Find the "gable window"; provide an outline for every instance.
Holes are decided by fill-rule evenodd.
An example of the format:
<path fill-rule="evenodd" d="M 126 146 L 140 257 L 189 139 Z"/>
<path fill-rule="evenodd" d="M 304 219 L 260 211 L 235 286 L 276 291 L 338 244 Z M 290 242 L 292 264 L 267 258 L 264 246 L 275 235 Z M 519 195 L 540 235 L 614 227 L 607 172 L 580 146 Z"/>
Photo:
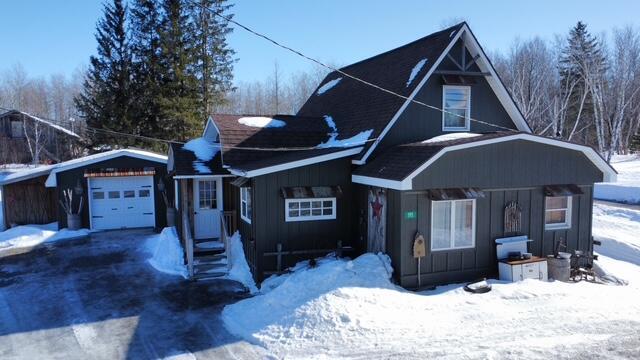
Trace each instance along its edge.
<path fill-rule="evenodd" d="M 252 213 L 251 192 L 251 187 L 240 187 L 240 213 L 241 219 L 250 224 L 251 224 Z"/>
<path fill-rule="evenodd" d="M 432 201 L 431 232 L 431 251 L 471 248 L 475 247 L 476 209 L 476 199 L 465 199 L 462 200 Z"/>
<path fill-rule="evenodd" d="M 567 229 L 571 227 L 571 214 L 572 196 L 557 196 L 555 197 L 545 197 L 545 229 L 551 230 L 558 229 Z"/>
<path fill-rule="evenodd" d="M 286 222 L 324 220 L 336 219 L 336 198 L 309 198 L 305 199 L 285 199 L 285 218 Z"/>
<path fill-rule="evenodd" d="M 23 138 L 24 136 L 24 130 L 23 123 L 24 122 L 15 120 L 10 122 L 11 128 L 11 137 L 14 138 Z"/>
<path fill-rule="evenodd" d="M 462 86 L 444 85 L 443 88 L 443 115 L 442 131 L 470 131 L 470 112 L 471 94 L 469 86 Z"/>

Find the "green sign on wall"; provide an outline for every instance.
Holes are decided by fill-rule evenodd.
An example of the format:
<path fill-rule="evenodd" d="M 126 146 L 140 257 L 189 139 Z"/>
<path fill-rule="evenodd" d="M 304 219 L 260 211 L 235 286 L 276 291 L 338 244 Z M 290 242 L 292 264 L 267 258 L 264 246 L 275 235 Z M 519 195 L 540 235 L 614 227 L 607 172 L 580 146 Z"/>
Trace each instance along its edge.
<path fill-rule="evenodd" d="M 416 219 L 417 215 L 415 211 L 406 211 L 405 214 L 405 219 Z"/>

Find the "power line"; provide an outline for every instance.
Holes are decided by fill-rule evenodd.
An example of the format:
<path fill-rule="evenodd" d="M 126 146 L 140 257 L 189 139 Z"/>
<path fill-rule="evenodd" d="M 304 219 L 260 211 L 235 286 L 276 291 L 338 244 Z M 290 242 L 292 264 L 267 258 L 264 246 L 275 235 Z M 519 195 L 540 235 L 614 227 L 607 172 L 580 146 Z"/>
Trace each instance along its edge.
<path fill-rule="evenodd" d="M 364 84 L 372 87 L 389 94 L 412 102 L 419 105 L 467 120 L 467 117 L 446 110 L 411 98 L 365 80 L 352 75 L 340 69 L 336 68 L 310 56 L 306 55 L 300 51 L 294 49 L 275 40 L 268 36 L 254 30 L 234 20 L 230 17 L 225 15 L 210 8 L 190 0 L 186 1 L 192 4 L 199 7 L 229 22 L 234 24 L 248 32 L 294 54 L 319 65 L 327 69 L 337 72 L 342 75 Z M 516 130 L 469 117 L 468 118 L 470 121 L 510 131 L 517 132 Z"/>

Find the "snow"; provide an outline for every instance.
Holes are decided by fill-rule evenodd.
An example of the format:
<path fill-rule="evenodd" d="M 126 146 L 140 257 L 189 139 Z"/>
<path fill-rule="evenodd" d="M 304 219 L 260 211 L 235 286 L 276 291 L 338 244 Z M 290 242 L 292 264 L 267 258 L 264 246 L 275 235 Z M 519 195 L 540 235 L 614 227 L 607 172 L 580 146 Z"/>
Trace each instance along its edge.
<path fill-rule="evenodd" d="M 342 77 L 337 77 L 339 78 L 333 79 L 329 81 L 323 85 L 318 89 L 316 94 L 318 95 L 322 95 L 323 94 L 337 85 L 342 79 Z"/>
<path fill-rule="evenodd" d="M 337 127 L 332 117 L 328 115 L 325 115 L 324 118 L 329 128 L 330 128 L 335 132 L 337 133 L 338 131 Z"/>
<path fill-rule="evenodd" d="M 177 235 L 175 227 L 168 227 L 163 229 L 160 234 L 151 236 L 145 244 L 147 251 L 153 256 L 147 260 L 157 271 L 173 275 L 178 275 L 182 276 L 186 279 L 188 276 L 188 271 L 184 262 L 184 251 Z"/>
<path fill-rule="evenodd" d="M 346 139 L 338 140 L 339 133 L 335 132 L 330 134 L 330 137 L 327 141 L 316 146 L 318 148 L 348 147 L 359 146 L 365 144 L 369 138 L 373 131 L 373 129 L 368 129 L 370 130 L 363 131 L 357 134 L 352 137 Z"/>
<path fill-rule="evenodd" d="M 406 84 L 407 87 L 411 84 L 417 75 L 424 66 L 428 60 L 425 58 L 419 61 L 413 68 L 411 72 L 408 80 Z"/>
<path fill-rule="evenodd" d="M 58 230 L 58 225 L 56 221 L 52 223 L 43 225 L 24 225 L 14 227 L 0 233 L 0 253 L 6 252 L 18 248 L 28 248 L 37 246 L 44 243 L 48 243 L 82 237 L 89 235 L 89 230 L 85 229 L 71 231 L 67 229 Z"/>
<path fill-rule="evenodd" d="M 481 135 L 481 134 L 466 132 L 457 132 L 453 133 L 450 133 L 434 137 L 430 139 L 421 142 L 425 144 L 434 143 L 435 143 L 460 139 L 471 138 L 476 137 Z"/>
<path fill-rule="evenodd" d="M 213 159 L 219 150 L 219 145 L 211 143 L 204 138 L 200 137 L 200 138 L 193 139 L 183 145 L 183 149 L 193 152 L 197 159 L 198 160 L 193 161 L 193 166 L 196 171 L 201 174 L 207 174 L 211 173 L 211 169 L 204 164 Z"/>
<path fill-rule="evenodd" d="M 456 30 L 452 30 L 449 35 L 450 39 L 456 32 Z"/>
<path fill-rule="evenodd" d="M 227 278 L 241 283 L 253 294 L 257 293 L 258 291 L 245 256 L 240 234 L 237 230 L 229 240 L 228 258 L 232 259 L 232 266 L 228 273 Z"/>
<path fill-rule="evenodd" d="M 598 271 L 629 285 L 623 286 L 604 285 L 585 282 L 569 283 L 528 280 L 515 283 L 487 280 L 493 289 L 485 294 L 472 294 L 464 291 L 461 284 L 442 286 L 431 291 L 411 292 L 395 286 L 390 280 L 389 259 L 383 255 L 365 254 L 352 261 L 329 258 L 320 259 L 312 269 L 307 262 L 298 263 L 291 273 L 271 277 L 263 281 L 259 295 L 225 307 L 221 316 L 227 329 L 247 341 L 263 346 L 278 358 L 440 358 L 482 359 L 487 358 L 637 358 L 640 342 L 640 301 L 640 239 L 640 208 L 612 206 L 596 203 L 594 210 L 594 236 L 604 242 L 596 251 L 601 255 L 597 263 Z"/>
<path fill-rule="evenodd" d="M 262 128 L 278 128 L 286 126 L 286 121 L 276 119 L 268 117 L 243 117 L 239 119 L 238 118 L 238 122 L 246 126 Z"/>
<path fill-rule="evenodd" d="M 613 183 L 599 183 L 595 185 L 594 192 L 594 198 L 625 203 L 631 203 L 640 204 L 640 155 L 634 154 L 632 155 L 616 155 L 611 159 L 611 164 L 618 173 L 617 182 Z"/>

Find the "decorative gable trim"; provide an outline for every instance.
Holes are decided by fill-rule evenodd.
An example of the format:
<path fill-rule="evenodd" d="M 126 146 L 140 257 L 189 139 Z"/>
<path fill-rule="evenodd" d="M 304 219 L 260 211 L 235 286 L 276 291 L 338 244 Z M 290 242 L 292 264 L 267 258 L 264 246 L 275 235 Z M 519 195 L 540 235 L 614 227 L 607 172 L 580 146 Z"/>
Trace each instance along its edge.
<path fill-rule="evenodd" d="M 434 73 L 442 61 L 461 37 L 464 36 L 465 43 L 472 50 L 480 56 L 475 61 L 483 72 L 488 72 L 491 76 L 486 79 L 492 89 L 518 129 L 520 131 L 530 133 L 531 129 L 495 71 L 484 51 L 466 23 L 457 32 L 448 45 L 400 108 L 385 127 L 381 133 L 360 159 L 354 159 L 352 163 L 358 165 L 363 165 L 395 123 L 415 97 Z"/>

